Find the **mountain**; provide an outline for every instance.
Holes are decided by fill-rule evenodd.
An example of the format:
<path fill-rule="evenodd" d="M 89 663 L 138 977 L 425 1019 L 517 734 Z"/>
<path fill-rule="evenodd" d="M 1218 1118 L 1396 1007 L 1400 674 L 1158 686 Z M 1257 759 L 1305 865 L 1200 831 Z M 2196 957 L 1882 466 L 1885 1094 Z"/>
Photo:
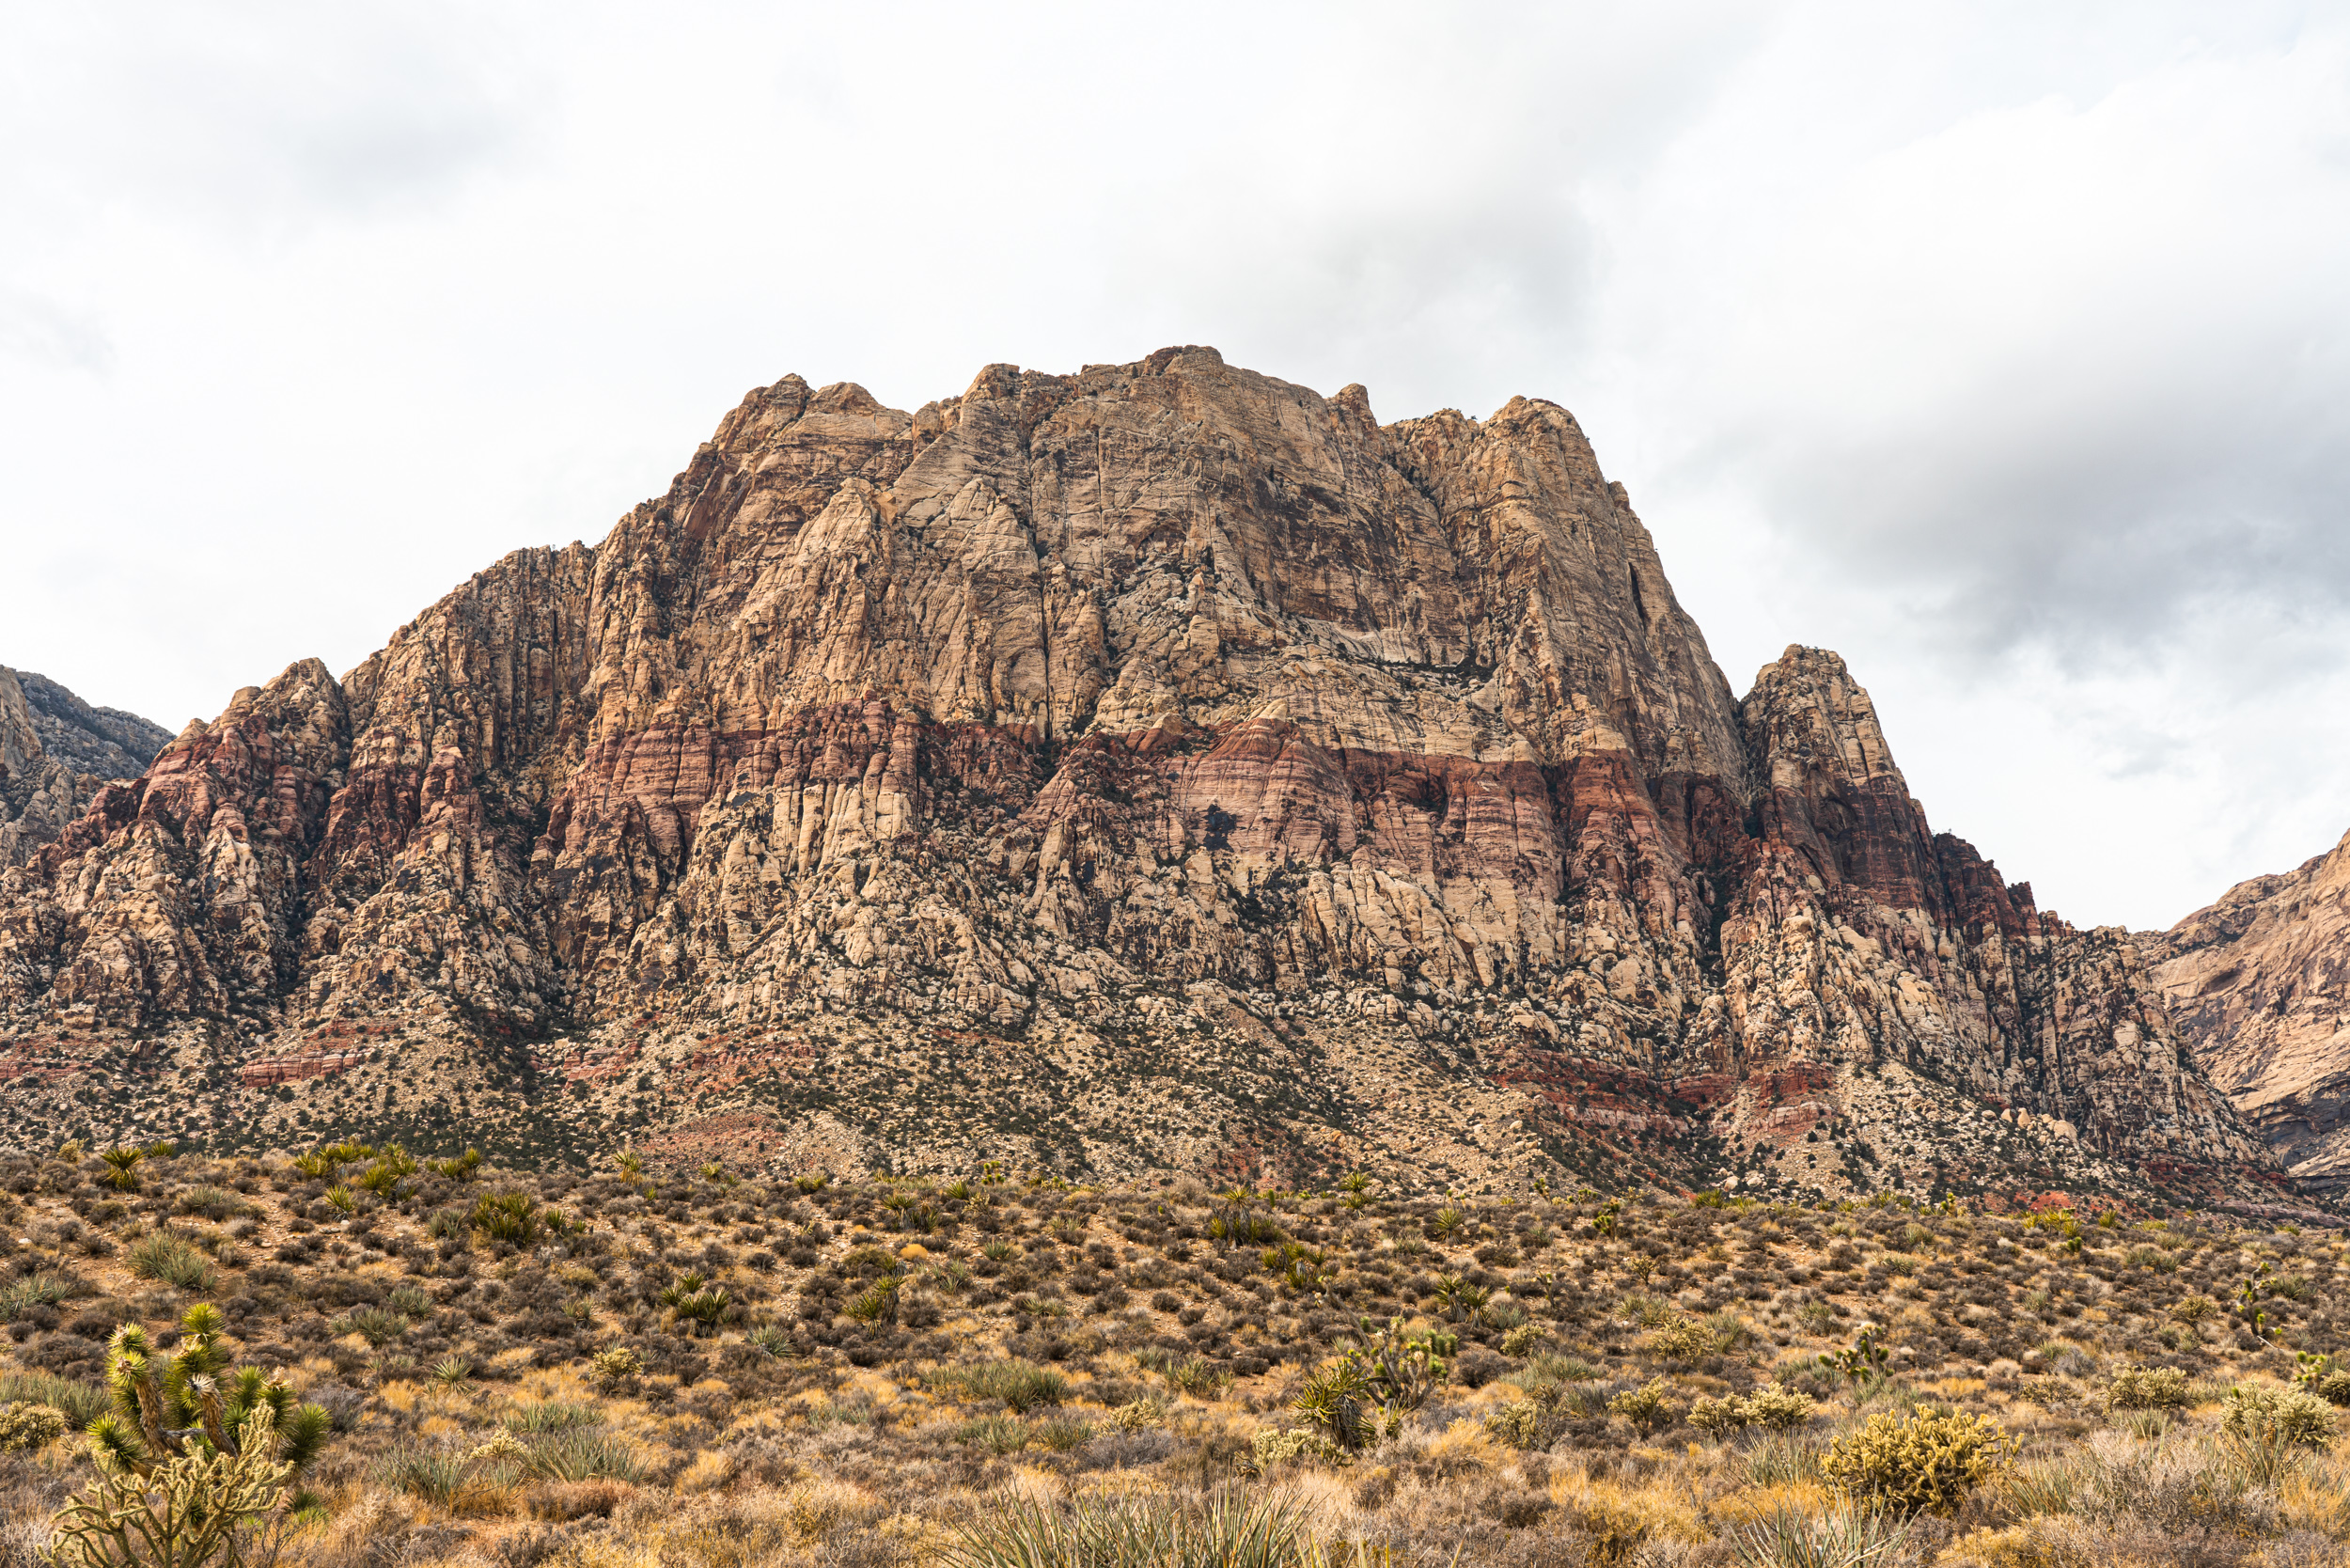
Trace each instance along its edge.
<path fill-rule="evenodd" d="M 2350 835 L 2329 851 L 2285 873 L 2248 879 L 2168 930 L 2138 937 L 2154 980 L 2167 991 L 2179 1027 L 2209 1077 L 2232 1095 L 2245 1119 L 2304 1185 L 2320 1190 L 2350 1184 L 2350 1033 L 2344 1014 L 2350 1004 Z"/>
<path fill-rule="evenodd" d="M 1924 817 L 1895 765 L 1870 698 L 1832 652 L 1793 647 L 1737 700 L 1669 585 L 1653 540 L 1565 409 L 1521 397 L 1481 422 L 1450 411 L 1381 426 L 1358 385 L 1328 398 L 1183 347 L 1065 376 L 989 366 L 963 395 L 900 413 L 855 387 L 785 380 L 748 394 L 662 496 L 632 510 L 600 544 L 518 551 L 467 581 L 342 679 L 306 660 L 184 732 L 0 886 L 0 1005 L 12 1084 L 0 1138 L 201 1133 L 228 1147 L 354 1128 L 561 1159 L 621 1138 L 680 1155 L 861 1169 L 953 1168 L 985 1157 L 1081 1176 L 1171 1169 L 1299 1181 L 1362 1165 L 1420 1188 L 1655 1175 L 1776 1186 L 2236 1188 L 2275 1179 L 2265 1149 L 2186 1055 L 2126 933 L 2072 928 Z"/>
<path fill-rule="evenodd" d="M 87 807 L 99 785 L 108 779 L 136 776 L 171 738 L 168 732 L 146 719 L 110 708 L 92 708 L 69 690 L 41 675 L 0 666 L 0 867 L 19 866 L 43 845 L 50 843 Z"/>

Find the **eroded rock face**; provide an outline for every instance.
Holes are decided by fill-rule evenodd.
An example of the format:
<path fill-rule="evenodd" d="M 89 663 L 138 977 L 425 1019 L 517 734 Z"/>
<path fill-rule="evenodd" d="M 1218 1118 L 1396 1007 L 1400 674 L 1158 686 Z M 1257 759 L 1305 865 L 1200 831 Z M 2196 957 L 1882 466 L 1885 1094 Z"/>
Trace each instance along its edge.
<path fill-rule="evenodd" d="M 1970 1145 L 1907 1132 L 1994 1108 L 2013 1134 L 1994 1162 L 2070 1179 L 2107 1157 L 2231 1169 L 2262 1152 L 2180 1051 L 2128 943 L 2047 917 L 1911 801 L 1867 698 L 1832 654 L 1793 648 L 1739 704 L 1674 596 L 1650 536 L 1564 409 L 1520 398 L 1480 423 L 1451 412 L 1381 427 L 1360 387 L 1326 399 L 1189 348 L 1062 377 L 992 366 L 963 395 L 908 414 L 791 378 L 749 395 L 671 487 L 595 546 L 517 552 L 462 586 L 339 682 L 303 664 L 186 733 L 0 888 L 0 998 L 19 1081 L 67 1088 L 102 1066 L 158 1086 L 209 1074 L 203 1111 L 224 1136 L 284 1137 L 296 1111 L 430 1137 L 442 1121 L 525 1147 L 701 1135 L 788 1160 L 952 1166 L 985 1156 L 1113 1174 L 1157 1167 L 1292 1176 L 1364 1163 L 1413 1183 L 1634 1169 L 1927 1186 L 1982 1174 Z M 127 1128 L 169 1110 L 133 1089 L 115 1113 Z"/>
<path fill-rule="evenodd" d="M 138 774 L 169 739 L 168 732 L 142 718 L 111 708 L 91 708 L 67 689 L 39 674 L 0 666 L 0 868 L 19 865 L 57 837 L 86 807 L 102 782 Z"/>
<path fill-rule="evenodd" d="M 2244 1117 L 2297 1177 L 2326 1186 L 2350 1183 L 2350 836 L 2332 850 L 2286 873 L 2248 880 L 2165 932 L 2143 933 L 2138 939 L 2154 979 L 2168 993 L 2178 1026 L 2211 1078 L 2233 1097 Z"/>

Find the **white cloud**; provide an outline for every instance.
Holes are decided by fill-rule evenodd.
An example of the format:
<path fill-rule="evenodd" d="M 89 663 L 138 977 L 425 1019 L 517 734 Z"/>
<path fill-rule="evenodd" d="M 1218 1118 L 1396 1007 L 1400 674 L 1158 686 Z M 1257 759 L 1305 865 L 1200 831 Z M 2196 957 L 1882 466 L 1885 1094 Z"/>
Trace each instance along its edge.
<path fill-rule="evenodd" d="M 1069 368 L 1186 340 L 1324 388 L 1363 380 L 1384 417 L 1545 394 L 1574 406 L 1639 505 L 1736 686 L 1792 639 L 1840 647 L 1880 698 L 1899 757 L 1933 813 L 2076 917 L 2167 921 L 2238 876 L 2295 862 L 2350 825 L 2338 724 L 2350 607 L 2350 32 L 2340 6 L 1655 6 L 682 8 L 470 6 L 16 8 L 0 66 L 0 543 L 12 583 L 0 655 L 172 725 L 306 653 L 345 668 L 451 584 L 510 546 L 588 537 L 662 485 L 743 390 L 785 372 L 859 381 L 901 406 L 956 391 L 989 360 Z"/>

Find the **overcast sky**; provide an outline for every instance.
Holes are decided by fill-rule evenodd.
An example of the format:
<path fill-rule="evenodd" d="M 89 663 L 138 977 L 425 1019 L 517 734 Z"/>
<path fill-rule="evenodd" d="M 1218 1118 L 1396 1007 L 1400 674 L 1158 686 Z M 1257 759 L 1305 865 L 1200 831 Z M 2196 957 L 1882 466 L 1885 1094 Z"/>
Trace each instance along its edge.
<path fill-rule="evenodd" d="M 955 393 L 994 360 L 1063 370 L 1186 341 L 1325 392 L 1360 380 L 1382 418 L 1547 395 L 1574 410 L 1641 512 L 1735 690 L 1791 641 L 1837 648 L 1874 694 L 1897 757 L 1930 814 L 2078 922 L 2166 925 L 2244 876 L 2297 864 L 2350 824 L 2350 6 L 2111 4 L 956 6 L 36 5 L 7 2 L 0 67 L 0 659 L 176 728 L 306 654 L 346 670 L 455 583 L 516 545 L 598 540 L 627 507 L 659 491 L 744 390 L 784 374 L 859 382 L 897 407 Z"/>

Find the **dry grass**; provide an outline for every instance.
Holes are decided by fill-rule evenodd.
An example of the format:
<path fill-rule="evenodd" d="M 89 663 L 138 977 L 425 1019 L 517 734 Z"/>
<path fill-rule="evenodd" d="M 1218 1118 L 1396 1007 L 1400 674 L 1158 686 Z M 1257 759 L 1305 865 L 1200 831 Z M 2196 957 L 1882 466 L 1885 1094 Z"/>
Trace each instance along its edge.
<path fill-rule="evenodd" d="M 2229 1386 L 2291 1377 L 2294 1350 L 2338 1352 L 2344 1252 L 2331 1244 L 2210 1227 L 2064 1250 L 2061 1235 L 1995 1215 L 1691 1205 L 1632 1197 L 1603 1235 L 1596 1200 L 1397 1202 L 1300 1193 L 1234 1204 L 1193 1186 L 1107 1193 L 1020 1183 L 748 1182 L 688 1173 L 415 1172 L 377 1193 L 348 1160 L 321 1171 L 183 1157 L 144 1161 L 136 1194 L 56 1162 L 1 1164 L 32 1246 L 0 1262 L 0 1294 L 16 1280 L 0 1389 L 86 1405 L 113 1322 L 167 1323 L 190 1299 L 151 1266 L 164 1253 L 212 1274 L 245 1358 L 284 1367 L 341 1429 L 301 1498 L 280 1568 L 685 1568 L 947 1562 L 1016 1509 L 1048 1537 L 1086 1520 L 1197 1520 L 1217 1497 L 1279 1500 L 1289 1562 L 1496 1565 L 1803 1561 L 1866 1546 L 1886 1563 L 2322 1563 L 2350 1553 L 2350 1462 L 2300 1448 L 2256 1473 L 2218 1429 Z M 1942 1519 L 1892 1529 L 1822 1482 L 1820 1454 L 1864 1418 L 1948 1407 L 2000 1423 L 2015 1462 Z M 1449 1338 L 1422 1403 L 1371 1415 L 1358 1448 L 1253 1473 L 1257 1434 L 1293 1427 L 1304 1380 L 1361 1333 L 1362 1318 Z M 40 1518 L 88 1469 L 71 1440 L 0 1464 L 0 1511 Z M 1777 1382 L 1818 1401 L 1816 1416 L 1790 1433 L 1690 1429 L 1687 1412 Z M 2116 1373 L 2159 1363 L 2186 1380 L 2185 1408 L 2117 1409 Z M 2256 1298 L 2279 1336 L 2248 1342 L 2232 1308 L 2173 1314 L 2177 1301 L 2231 1302 L 2283 1275 L 2303 1294 Z M 540 1229 L 525 1245 L 469 1223 L 485 1192 L 525 1197 Z M 1818 1364 L 1874 1322 L 1888 1364 L 1854 1382 Z M 680 1316 L 673 1304 L 718 1290 L 729 1303 L 713 1325 Z M 1659 1399 L 1637 1425 L 1619 1397 L 1653 1385 Z"/>

